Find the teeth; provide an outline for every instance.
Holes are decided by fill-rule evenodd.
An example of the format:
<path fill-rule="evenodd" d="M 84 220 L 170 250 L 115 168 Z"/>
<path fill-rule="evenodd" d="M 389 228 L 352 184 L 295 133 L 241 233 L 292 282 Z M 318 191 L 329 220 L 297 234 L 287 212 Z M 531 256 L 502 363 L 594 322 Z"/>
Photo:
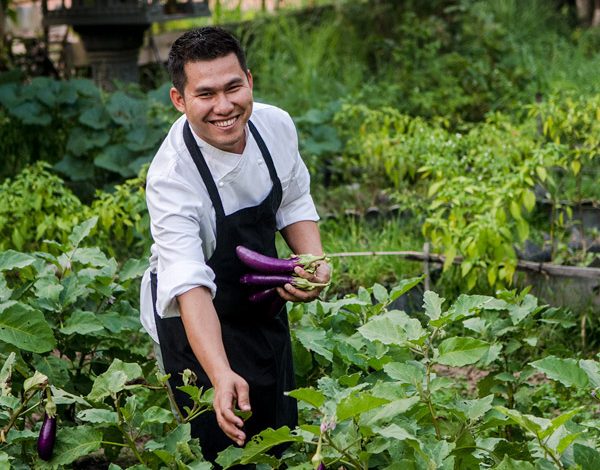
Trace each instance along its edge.
<path fill-rule="evenodd" d="M 218 127 L 226 127 L 232 125 L 236 120 L 236 118 L 234 118 L 224 121 L 213 121 L 213 124 Z"/>

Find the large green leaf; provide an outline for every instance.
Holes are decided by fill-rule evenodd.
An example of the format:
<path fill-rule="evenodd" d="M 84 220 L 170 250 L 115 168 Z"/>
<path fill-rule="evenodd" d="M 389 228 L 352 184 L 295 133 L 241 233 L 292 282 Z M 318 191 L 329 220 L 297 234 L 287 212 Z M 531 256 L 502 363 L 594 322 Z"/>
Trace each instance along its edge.
<path fill-rule="evenodd" d="M 300 388 L 288 392 L 288 395 L 293 397 L 298 400 L 303 401 L 311 405 L 315 408 L 320 408 L 325 401 L 325 397 L 322 392 L 313 388 Z"/>
<path fill-rule="evenodd" d="M 292 442 L 302 442 L 303 438 L 302 437 L 292 433 L 287 426 L 284 426 L 275 430 L 269 428 L 261 432 L 253 438 L 245 445 L 243 453 L 239 462 L 242 464 L 253 462 L 256 457 L 264 453 L 275 446 L 280 444 Z"/>
<path fill-rule="evenodd" d="M 325 330 L 321 329 L 305 327 L 301 329 L 295 330 L 295 336 L 306 349 L 314 352 L 326 358 L 327 360 L 332 361 L 333 357 L 332 350 L 333 346 L 328 338 Z"/>
<path fill-rule="evenodd" d="M 434 360 L 439 363 L 450 366 L 457 367 L 474 364 L 486 355 L 489 349 L 489 344 L 481 340 L 469 337 L 453 337 L 445 340 L 440 344 L 438 349 L 439 355 Z"/>
<path fill-rule="evenodd" d="M 80 224 L 73 228 L 72 233 L 70 234 L 68 239 L 73 247 L 77 247 L 81 242 L 85 238 L 89 235 L 91 231 L 96 225 L 98 220 L 98 216 L 93 216 Z"/>
<path fill-rule="evenodd" d="M 422 384 L 425 378 L 425 368 L 421 363 L 414 361 L 404 363 L 394 362 L 385 364 L 383 368 L 386 374 L 391 378 L 402 383 L 414 385 Z"/>
<path fill-rule="evenodd" d="M 46 321 L 42 312 L 19 302 L 10 301 L 0 305 L 0 340 L 13 345 L 23 350 L 39 353 L 43 353 L 51 350 L 55 347 L 56 343 L 52 330 Z"/>
<path fill-rule="evenodd" d="M 106 397 L 119 392 L 125 388 L 127 382 L 142 377 L 143 375 L 141 367 L 137 364 L 133 363 L 125 363 L 116 358 L 109 367 L 106 372 L 97 377 L 88 396 L 91 401 L 99 401 Z"/>
<path fill-rule="evenodd" d="M 600 362 L 593 360 L 579 360 L 579 367 L 587 374 L 589 381 L 594 388 L 600 388 Z"/>
<path fill-rule="evenodd" d="M 437 319 L 430 320 L 430 324 L 435 327 L 440 327 L 448 323 L 460 320 L 466 317 L 472 316 L 479 310 L 486 307 L 486 304 L 492 303 L 497 299 L 487 296 L 462 294 L 458 298 L 447 311 Z"/>
<path fill-rule="evenodd" d="M 135 176 L 135 173 L 129 166 L 133 158 L 131 153 L 123 144 L 115 144 L 104 148 L 94 159 L 94 164 L 99 167 L 119 174 L 124 177 L 131 177 Z"/>
<path fill-rule="evenodd" d="M 56 439 L 56 444 L 54 450 L 52 459 L 46 463 L 39 463 L 40 468 L 54 468 L 70 464 L 79 458 L 90 454 L 100 448 L 102 440 L 102 432 L 89 426 L 79 426 L 75 427 L 69 427 L 59 428 Z"/>
<path fill-rule="evenodd" d="M 530 363 L 530 365 L 544 373 L 550 378 L 559 382 L 568 387 L 585 388 L 589 383 L 587 374 L 581 369 L 575 359 L 561 359 L 551 355 L 540 360 Z"/>
<path fill-rule="evenodd" d="M 84 111 L 79 117 L 79 122 L 93 129 L 97 130 L 101 130 L 107 128 L 110 123 L 110 118 L 108 114 L 103 106 L 94 106 Z"/>
<path fill-rule="evenodd" d="M 389 403 L 389 400 L 379 397 L 374 396 L 369 393 L 359 392 L 360 393 L 353 394 L 341 400 L 336 409 L 337 420 L 341 422 L 347 419 L 352 418 L 365 412 L 379 407 Z"/>
<path fill-rule="evenodd" d="M 489 395 L 480 399 L 466 400 L 461 400 L 455 403 L 456 408 L 462 412 L 468 419 L 473 421 L 478 419 L 482 417 L 486 412 L 492 409 L 492 404 L 494 395 Z"/>
<path fill-rule="evenodd" d="M 364 325 L 358 328 L 361 335 L 372 341 L 379 341 L 384 344 L 389 345 L 403 345 L 409 342 L 419 343 L 426 337 L 427 333 L 422 327 L 419 321 L 415 318 L 411 318 L 403 312 L 397 310 L 393 310 L 373 317 Z"/>
<path fill-rule="evenodd" d="M 0 272 L 8 270 L 16 269 L 25 267 L 31 265 L 35 261 L 35 257 L 30 255 L 12 250 L 7 250 L 0 253 Z"/>
<path fill-rule="evenodd" d="M 582 470 L 595 470 L 600 469 L 600 452 L 594 448 L 590 447 L 577 443 L 573 444 L 573 454 L 575 463 L 581 466 Z"/>
<path fill-rule="evenodd" d="M 68 335 L 74 334 L 85 335 L 92 333 L 96 333 L 105 330 L 102 322 L 98 319 L 98 315 L 93 312 L 77 310 L 69 317 L 65 323 L 65 326 L 60 329 L 61 333 Z"/>
<path fill-rule="evenodd" d="M 407 279 L 402 280 L 398 285 L 392 288 L 389 294 L 389 300 L 393 301 L 400 297 L 413 288 L 421 282 L 422 282 L 425 276 L 424 275 L 418 277 Z"/>
<path fill-rule="evenodd" d="M 125 280 L 135 279 L 142 276 L 148 266 L 148 259 L 132 259 L 127 260 L 121 269 L 119 273 L 119 277 L 121 281 L 127 281 Z"/>
<path fill-rule="evenodd" d="M 391 424 L 387 426 L 382 428 L 375 427 L 373 430 L 378 434 L 388 439 L 392 439 L 396 441 L 411 440 L 417 440 L 413 433 L 406 429 L 396 424 Z"/>

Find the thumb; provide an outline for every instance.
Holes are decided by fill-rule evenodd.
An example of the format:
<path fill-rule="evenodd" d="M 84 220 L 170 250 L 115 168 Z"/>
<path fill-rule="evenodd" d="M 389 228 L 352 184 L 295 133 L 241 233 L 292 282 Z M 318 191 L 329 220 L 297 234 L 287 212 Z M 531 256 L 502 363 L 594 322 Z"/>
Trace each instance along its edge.
<path fill-rule="evenodd" d="M 249 397 L 249 389 L 247 383 L 243 382 L 237 382 L 236 386 L 237 403 L 241 411 L 248 411 L 251 409 Z"/>

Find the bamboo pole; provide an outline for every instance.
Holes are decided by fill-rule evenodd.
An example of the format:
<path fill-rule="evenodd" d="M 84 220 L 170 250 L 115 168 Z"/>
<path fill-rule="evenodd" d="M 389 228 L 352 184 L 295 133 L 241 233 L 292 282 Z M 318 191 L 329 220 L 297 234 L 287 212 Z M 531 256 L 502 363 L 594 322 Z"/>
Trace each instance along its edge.
<path fill-rule="evenodd" d="M 600 279 L 600 268 L 595 268 L 557 265 L 551 263 L 535 262 L 523 260 L 518 260 L 517 269 L 520 270 L 541 273 L 553 276 L 557 276 L 592 279 Z M 336 257 L 383 256 L 399 256 L 410 260 L 425 261 L 435 263 L 443 264 L 445 260 L 445 256 L 439 254 L 414 251 L 365 251 L 361 252 L 343 252 L 330 254 L 326 255 L 331 258 Z M 462 264 L 462 257 L 455 257 L 453 264 Z"/>

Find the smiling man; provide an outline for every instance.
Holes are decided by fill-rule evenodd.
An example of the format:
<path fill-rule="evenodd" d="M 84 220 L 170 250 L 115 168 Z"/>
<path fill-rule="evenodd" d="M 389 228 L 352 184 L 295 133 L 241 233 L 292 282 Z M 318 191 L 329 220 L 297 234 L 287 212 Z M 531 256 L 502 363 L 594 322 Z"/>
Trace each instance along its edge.
<path fill-rule="evenodd" d="M 296 403 L 284 393 L 295 387 L 287 313 L 285 307 L 274 317 L 266 314 L 268 306 L 248 302 L 249 291 L 239 285 L 239 278 L 246 270 L 236 256 L 235 247 L 241 245 L 270 256 L 276 256 L 275 233 L 280 232 L 293 253 L 323 254 L 317 223 L 318 216 L 310 194 L 309 174 L 299 155 L 296 130 L 289 114 L 275 107 L 253 102 L 253 79 L 238 41 L 222 28 L 206 27 L 187 32 L 175 41 L 170 52 L 168 65 L 173 83 L 170 93 L 172 104 L 183 114 L 172 127 L 153 160 L 147 176 L 147 197 L 153 241 L 149 267 L 142 281 L 140 314 L 142 323 L 155 342 L 159 365 L 171 375 L 169 382 L 174 400 L 180 411 L 191 404 L 186 394 L 179 391 L 183 369 L 195 371 L 198 386 L 214 387 L 214 412 L 204 414 L 192 421 L 192 435 L 199 438 L 205 457 L 213 462 L 219 452 L 233 443 L 243 445 L 251 437 L 267 427 L 294 426 L 297 420 Z M 288 284 L 277 291 L 284 300 L 307 302 L 317 297 L 319 290 L 302 291 Z M 318 283 L 328 283 L 330 267 L 322 261 L 313 275 L 297 268 L 296 274 Z M 236 409 L 253 412 L 245 422 L 235 413 Z"/>

